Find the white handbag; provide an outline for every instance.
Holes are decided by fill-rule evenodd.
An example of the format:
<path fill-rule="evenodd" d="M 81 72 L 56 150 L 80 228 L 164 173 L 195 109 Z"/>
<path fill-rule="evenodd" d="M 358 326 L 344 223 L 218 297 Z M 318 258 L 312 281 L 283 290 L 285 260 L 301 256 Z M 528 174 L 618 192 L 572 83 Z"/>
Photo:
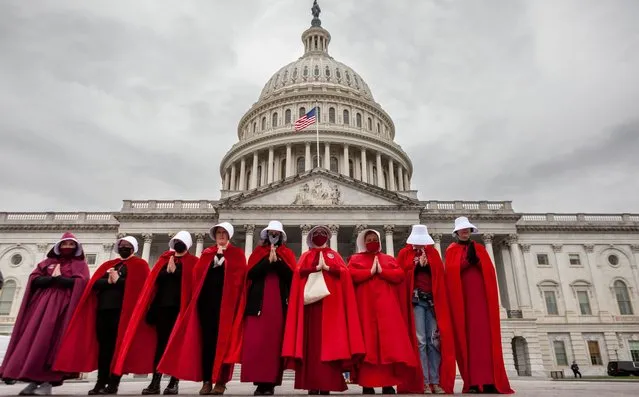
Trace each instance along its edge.
<path fill-rule="evenodd" d="M 319 272 L 314 272 L 309 275 L 304 289 L 304 305 L 312 304 L 324 298 L 330 294 L 323 275 L 323 271 L 317 271 Z M 325 264 L 324 258 L 322 252 L 320 252 L 319 264 Z"/>

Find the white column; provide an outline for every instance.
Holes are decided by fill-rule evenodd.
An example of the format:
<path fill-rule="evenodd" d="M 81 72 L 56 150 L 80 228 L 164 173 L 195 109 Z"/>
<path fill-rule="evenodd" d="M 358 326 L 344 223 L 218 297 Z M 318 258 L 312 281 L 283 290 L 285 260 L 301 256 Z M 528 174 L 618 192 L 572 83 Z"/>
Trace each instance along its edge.
<path fill-rule="evenodd" d="M 338 239 L 339 225 L 338 225 L 332 224 L 334 225 L 329 225 L 329 228 L 331 232 L 330 246 L 333 250 L 338 251 Z"/>
<path fill-rule="evenodd" d="M 565 273 L 568 268 L 568 264 L 564 262 L 562 253 L 563 247 L 561 244 L 553 244 L 552 247 L 554 252 L 555 260 L 558 272 L 558 281 L 561 295 L 559 300 L 563 302 L 564 314 L 568 317 L 576 318 L 578 305 L 576 301 L 573 297 L 570 282 L 567 278 L 570 276 Z"/>
<path fill-rule="evenodd" d="M 228 171 L 225 171 L 224 178 L 224 189 L 227 190 L 229 189 L 230 176 Z"/>
<path fill-rule="evenodd" d="M 530 292 L 528 286 L 524 265 L 522 261 L 522 256 L 519 244 L 518 243 L 518 237 L 515 233 L 509 236 L 508 240 L 510 247 L 511 258 L 515 272 L 517 288 L 519 295 L 519 301 L 522 310 L 532 309 Z"/>
<path fill-rule="evenodd" d="M 385 184 L 384 183 L 383 176 L 383 172 L 381 158 L 381 153 L 377 151 L 376 155 L 376 159 L 377 177 L 377 183 L 378 187 L 384 188 Z"/>
<path fill-rule="evenodd" d="M 245 158 L 241 158 L 240 169 L 239 188 L 238 190 L 242 191 L 246 189 L 246 162 Z"/>
<path fill-rule="evenodd" d="M 432 237 L 435 243 L 435 247 L 438 252 L 439 252 L 440 256 L 442 256 L 441 243 L 442 234 L 433 234 Z"/>
<path fill-rule="evenodd" d="M 265 185 L 267 180 L 267 162 L 266 160 L 262 160 L 261 164 L 262 168 L 261 177 L 259 182 L 261 186 Z"/>
<path fill-rule="evenodd" d="M 351 175 L 349 175 L 349 149 L 348 145 L 344 145 L 343 152 L 343 170 L 342 174 L 347 176 L 354 177 Z"/>
<path fill-rule="evenodd" d="M 635 284 L 638 288 L 639 286 L 639 245 L 636 244 L 630 245 L 630 247 L 634 257 L 634 264 L 631 264 L 631 269 L 635 279 Z M 635 308 L 635 306 L 633 306 L 633 310 L 638 310 L 639 308 Z"/>
<path fill-rule="evenodd" d="M 508 305 L 508 310 L 519 310 L 519 304 L 515 278 L 513 272 L 513 268 L 512 263 L 510 257 L 510 250 L 506 241 L 505 240 L 501 246 L 501 256 L 504 266 L 504 273 L 506 277 L 506 289 L 509 307 Z"/>
<path fill-rule="evenodd" d="M 245 254 L 247 258 L 248 259 L 252 252 L 253 248 L 253 236 L 255 229 L 255 225 L 250 224 L 248 225 L 244 225 L 245 229 Z"/>
<path fill-rule="evenodd" d="M 273 182 L 274 176 L 274 148 L 270 146 L 268 153 L 268 170 L 267 183 L 269 184 Z"/>
<path fill-rule="evenodd" d="M 258 162 L 259 161 L 258 157 L 258 153 L 256 150 L 253 155 L 253 159 L 251 176 L 250 187 L 252 189 L 256 189 L 257 187 Z"/>
<path fill-rule="evenodd" d="M 150 258 L 150 252 L 152 241 L 152 234 L 148 233 L 144 233 L 143 235 L 142 233 L 143 243 L 143 249 L 141 258 L 146 261 L 148 262 Z"/>
<path fill-rule="evenodd" d="M 329 143 L 325 143 L 324 146 L 324 168 L 328 170 L 330 170 L 330 145 Z"/>
<path fill-rule="evenodd" d="M 203 250 L 203 247 L 205 235 L 202 233 L 198 233 L 195 235 L 196 239 L 196 249 L 195 256 L 199 257 L 201 254 Z"/>
<path fill-rule="evenodd" d="M 399 191 L 403 191 L 405 190 L 404 183 L 404 179 L 403 168 L 400 164 L 400 166 L 398 166 L 398 182 L 399 184 L 398 189 Z"/>
<path fill-rule="evenodd" d="M 407 171 L 405 174 L 404 172 L 404 187 L 406 191 L 410 190 L 410 178 Z"/>
<path fill-rule="evenodd" d="M 309 248 L 307 242 L 307 238 L 309 231 L 310 233 L 311 225 L 303 224 L 304 225 L 300 225 L 301 233 L 301 244 L 302 250 L 301 248 L 301 253 L 307 252 Z"/>
<path fill-rule="evenodd" d="M 361 181 L 367 183 L 368 181 L 367 164 L 366 153 L 366 149 L 362 147 L 361 152 Z"/>
<path fill-rule="evenodd" d="M 306 142 L 305 151 L 305 171 L 310 171 L 313 167 L 312 163 L 311 150 L 311 146 L 310 142 Z"/>
<path fill-rule="evenodd" d="M 397 190 L 395 185 L 394 170 L 394 163 L 393 161 L 390 157 L 388 161 L 388 165 L 389 171 L 388 169 L 389 181 L 389 188 L 392 192 Z"/>
<path fill-rule="evenodd" d="M 292 164 L 292 145 L 287 143 L 286 148 L 286 173 L 285 177 L 288 178 L 288 177 L 292 176 L 293 165 Z"/>
<path fill-rule="evenodd" d="M 394 248 L 393 239 L 394 225 L 384 225 L 385 238 L 386 242 L 386 253 L 389 255 L 394 256 Z"/>
<path fill-rule="evenodd" d="M 232 164 L 231 169 L 231 180 L 230 189 L 228 189 L 232 191 L 236 190 L 236 169 L 235 164 Z"/>
<path fill-rule="evenodd" d="M 494 268 L 497 281 L 498 285 L 497 284 L 498 300 L 500 308 L 503 308 L 503 302 L 502 304 L 501 294 L 499 286 L 499 277 L 497 277 L 497 271 L 494 253 L 493 244 L 494 234 L 487 233 L 482 235 L 482 237 L 485 247 L 492 262 Z"/>

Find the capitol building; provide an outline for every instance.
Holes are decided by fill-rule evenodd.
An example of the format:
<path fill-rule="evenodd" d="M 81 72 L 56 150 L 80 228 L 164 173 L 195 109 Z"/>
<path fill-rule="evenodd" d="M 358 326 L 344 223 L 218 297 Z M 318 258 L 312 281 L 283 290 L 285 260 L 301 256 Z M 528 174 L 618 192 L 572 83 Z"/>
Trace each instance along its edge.
<path fill-rule="evenodd" d="M 499 287 L 503 349 L 509 377 L 549 376 L 552 371 L 564 369 L 571 377 L 569 366 L 576 359 L 584 375 L 604 375 L 609 360 L 639 360 L 639 214 L 520 213 L 511 201 L 435 201 L 419 196 L 411 181 L 416 172 L 408 154 L 394 140 L 397 132 L 391 117 L 376 100 L 370 87 L 356 71 L 330 56 L 331 35 L 316 16 L 301 37 L 303 53 L 300 58 L 280 68 L 266 83 L 257 100 L 238 122 L 237 139 L 220 162 L 221 190 L 219 199 L 124 201 L 119 212 L 0 212 L 0 268 L 6 280 L 0 296 L 0 334 L 10 334 L 30 272 L 65 231 L 73 231 L 83 244 L 91 269 L 114 257 L 113 246 L 117 236 L 132 235 L 141 243 L 138 254 L 152 265 L 166 248 L 170 237 L 180 230 L 190 230 L 195 242 L 192 252 L 198 255 L 213 242 L 207 232 L 218 221 L 229 221 L 236 227 L 232 241 L 249 255 L 259 239 L 259 232 L 272 218 L 283 222 L 291 247 L 298 256 L 306 249 L 306 236 L 313 225 L 326 224 L 334 232 L 329 244 L 346 259 L 355 252 L 355 235 L 366 227 L 381 231 L 383 249 L 393 256 L 404 245 L 412 224 L 426 224 L 441 254 L 452 241 L 453 219 L 466 215 L 480 230 L 474 237 L 486 247 L 495 264 Z M 294 122 L 317 105 L 319 148 L 316 143 L 316 125 L 295 133 Z"/>

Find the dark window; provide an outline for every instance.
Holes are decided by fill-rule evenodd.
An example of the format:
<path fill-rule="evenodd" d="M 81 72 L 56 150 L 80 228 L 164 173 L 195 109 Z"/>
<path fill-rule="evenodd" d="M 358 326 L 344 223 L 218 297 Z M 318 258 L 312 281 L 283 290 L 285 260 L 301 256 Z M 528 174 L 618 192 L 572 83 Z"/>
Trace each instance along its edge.
<path fill-rule="evenodd" d="M 343 124 L 345 125 L 349 125 L 350 123 L 350 117 L 349 112 L 348 110 L 344 110 L 343 113 Z"/>
<path fill-rule="evenodd" d="M 291 124 L 291 111 L 292 110 L 288 109 L 285 112 L 285 124 L 287 125 Z"/>
<path fill-rule="evenodd" d="M 335 119 L 336 117 L 335 112 L 335 108 L 331 107 L 329 109 L 329 121 L 330 123 L 334 123 L 336 122 Z"/>

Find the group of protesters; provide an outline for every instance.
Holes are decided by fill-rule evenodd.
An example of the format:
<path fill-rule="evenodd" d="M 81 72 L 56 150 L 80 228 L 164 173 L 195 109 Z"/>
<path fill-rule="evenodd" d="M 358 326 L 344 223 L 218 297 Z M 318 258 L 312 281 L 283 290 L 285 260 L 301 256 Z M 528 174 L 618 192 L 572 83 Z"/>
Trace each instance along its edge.
<path fill-rule="evenodd" d="M 138 243 L 132 235 L 118 239 L 113 248 L 118 257 L 104 263 L 90 276 L 82 245 L 72 233 L 65 233 L 30 275 L 0 374 L 5 383 L 27 382 L 20 395 L 48 395 L 64 381 L 97 369 L 97 380 L 89 395 L 117 395 L 122 374 L 153 374 L 150 384 L 140 392 L 144 395 L 178 395 L 180 380 L 202 382 L 200 395 L 223 395 L 233 375 L 234 364 L 241 364 L 240 381 L 255 384 L 254 395 L 273 395 L 286 369 L 295 371 L 295 389 L 307 390 L 309 395 L 326 395 L 348 389 L 343 374 L 348 371 L 350 383 L 361 385 L 363 394 L 408 394 L 453 394 L 457 366 L 464 382 L 463 393 L 512 393 L 502 355 L 496 273 L 491 259 L 485 248 L 470 237 L 478 229 L 465 217 L 458 217 L 453 228 L 454 242 L 447 248 L 443 261 L 425 225 L 414 225 L 405 245 L 396 258 L 383 253 L 378 230 L 368 229 L 359 232 L 356 242 L 357 251 L 346 263 L 334 247 L 330 248 L 331 230 L 325 225 L 314 226 L 307 235 L 307 250 L 298 258 L 287 245 L 287 235 L 280 221 L 272 221 L 260 232 L 260 242 L 247 259 L 244 250 L 231 243 L 235 229 L 228 221 L 214 225 L 209 232 L 215 244 L 203 251 L 199 258 L 189 253 L 192 243 L 191 233 L 182 230 L 169 240 L 168 248 L 150 270 L 148 263 L 137 256 Z M 160 385 L 164 374 L 171 377 L 163 391 Z"/>

